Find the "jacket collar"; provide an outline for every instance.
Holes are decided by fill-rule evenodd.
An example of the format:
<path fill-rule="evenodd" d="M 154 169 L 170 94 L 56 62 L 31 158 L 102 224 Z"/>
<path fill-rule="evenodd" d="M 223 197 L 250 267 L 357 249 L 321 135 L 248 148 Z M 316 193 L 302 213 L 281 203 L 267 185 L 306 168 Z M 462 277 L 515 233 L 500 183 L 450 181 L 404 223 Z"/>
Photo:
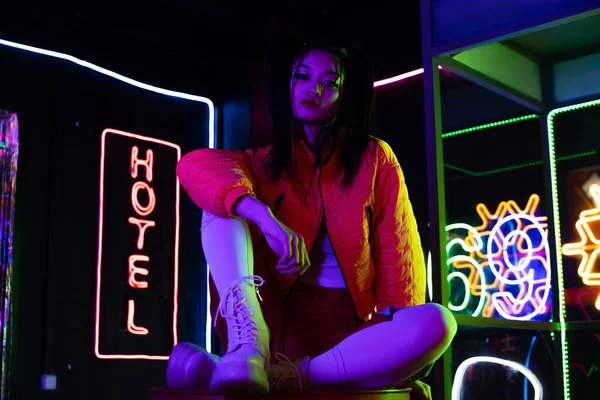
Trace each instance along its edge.
<path fill-rule="evenodd" d="M 301 176 L 307 175 L 309 177 L 314 177 L 317 170 L 322 168 L 322 183 L 327 185 L 335 183 L 340 183 L 343 174 L 340 174 L 342 147 L 339 138 L 331 137 L 325 141 L 321 147 L 322 158 L 320 160 L 311 149 L 306 141 L 300 138 L 295 138 L 292 143 L 293 168 L 298 168 L 297 173 Z"/>
<path fill-rule="evenodd" d="M 315 152 L 313 151 L 305 140 L 301 135 L 294 133 L 292 147 L 294 157 L 300 157 L 302 161 L 310 161 L 310 165 L 325 166 L 329 164 L 335 164 L 339 162 L 339 158 L 341 151 L 341 147 L 339 143 L 339 138 L 336 138 L 335 135 L 330 136 L 321 146 L 319 150 L 320 156 Z"/>

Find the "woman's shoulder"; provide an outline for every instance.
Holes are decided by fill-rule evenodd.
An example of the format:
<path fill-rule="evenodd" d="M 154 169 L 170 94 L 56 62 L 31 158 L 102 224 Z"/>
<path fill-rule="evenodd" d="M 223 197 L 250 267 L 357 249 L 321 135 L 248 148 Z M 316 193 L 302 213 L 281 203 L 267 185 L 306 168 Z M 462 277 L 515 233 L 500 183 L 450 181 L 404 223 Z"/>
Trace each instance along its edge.
<path fill-rule="evenodd" d="M 372 136 L 369 139 L 368 152 L 382 163 L 394 165 L 399 164 L 396 156 L 390 145 L 382 139 Z"/>

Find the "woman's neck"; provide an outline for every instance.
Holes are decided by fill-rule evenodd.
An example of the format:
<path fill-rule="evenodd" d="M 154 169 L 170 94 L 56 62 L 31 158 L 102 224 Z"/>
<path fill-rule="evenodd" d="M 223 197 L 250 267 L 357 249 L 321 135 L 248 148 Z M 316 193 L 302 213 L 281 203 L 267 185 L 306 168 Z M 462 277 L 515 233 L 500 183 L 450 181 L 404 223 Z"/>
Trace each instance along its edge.
<path fill-rule="evenodd" d="M 304 133 L 308 144 L 311 149 L 316 150 L 321 146 L 326 129 L 325 126 L 306 123 L 303 123 Z"/>

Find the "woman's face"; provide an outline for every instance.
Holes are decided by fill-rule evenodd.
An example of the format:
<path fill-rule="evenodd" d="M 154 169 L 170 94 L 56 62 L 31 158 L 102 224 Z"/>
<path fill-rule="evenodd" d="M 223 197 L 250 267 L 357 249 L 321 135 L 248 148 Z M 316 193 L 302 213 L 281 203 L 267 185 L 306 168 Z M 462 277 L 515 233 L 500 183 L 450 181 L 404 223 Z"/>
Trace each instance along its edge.
<path fill-rule="evenodd" d="M 290 85 L 291 99 L 294 116 L 303 123 L 314 124 L 325 124 L 331 121 L 338 111 L 344 77 L 340 73 L 336 56 L 324 51 L 313 49 L 307 53 L 303 59 L 296 62 L 293 67 Z"/>

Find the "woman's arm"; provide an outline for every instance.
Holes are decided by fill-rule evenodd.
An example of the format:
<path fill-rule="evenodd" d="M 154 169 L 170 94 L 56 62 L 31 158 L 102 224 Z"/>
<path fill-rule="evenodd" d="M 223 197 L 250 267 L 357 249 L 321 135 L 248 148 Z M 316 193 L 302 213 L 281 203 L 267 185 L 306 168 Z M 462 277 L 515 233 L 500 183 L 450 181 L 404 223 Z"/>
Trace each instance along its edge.
<path fill-rule="evenodd" d="M 384 156 L 380 161 L 380 173 L 376 182 L 373 248 L 373 254 L 376 271 L 376 292 L 377 310 L 380 312 L 390 307 L 402 308 L 425 303 L 426 275 L 424 257 L 417 225 L 409 198 L 402 171 L 394 154 L 387 144 L 383 144 Z"/>
<path fill-rule="evenodd" d="M 185 190 L 197 206 L 211 213 L 221 217 L 230 217 L 234 215 L 233 206 L 242 196 L 255 194 L 258 190 L 258 185 L 254 167 L 254 155 L 252 151 L 221 150 L 209 149 L 199 149 L 186 154 L 177 165 L 177 175 Z"/>
<path fill-rule="evenodd" d="M 264 235 L 267 242 L 271 248 L 279 257 L 279 261 L 276 268 L 281 274 L 296 277 L 304 273 L 310 265 L 303 238 L 291 230 L 277 219 L 273 214 L 269 207 L 250 195 L 244 195 L 234 206 L 234 212 L 241 217 L 257 225 Z"/>

